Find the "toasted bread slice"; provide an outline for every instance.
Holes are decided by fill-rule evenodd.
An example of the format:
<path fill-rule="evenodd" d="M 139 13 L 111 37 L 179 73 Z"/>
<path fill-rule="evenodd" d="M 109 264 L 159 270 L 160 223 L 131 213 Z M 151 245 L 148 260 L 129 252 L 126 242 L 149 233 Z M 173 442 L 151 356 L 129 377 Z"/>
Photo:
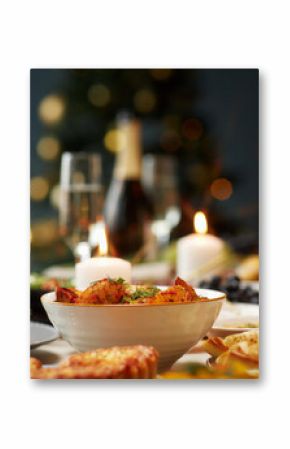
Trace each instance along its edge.
<path fill-rule="evenodd" d="M 31 357 L 30 360 L 30 374 L 32 379 L 36 373 L 42 368 L 42 364 L 41 364 L 40 360 L 39 360 L 35 358 Z"/>
<path fill-rule="evenodd" d="M 220 355 L 216 360 L 215 363 L 216 366 L 231 368 L 233 366 L 237 363 L 241 364 L 247 368 L 248 369 L 257 369 L 259 365 L 259 360 L 257 356 L 246 354 L 237 350 L 229 351 L 231 350 L 229 350 Z"/>
<path fill-rule="evenodd" d="M 238 362 L 249 369 L 254 369 L 258 368 L 259 364 L 259 351 L 258 334 L 251 334 L 251 332 L 246 332 L 246 339 L 239 339 L 235 338 L 230 340 L 231 343 L 236 342 L 230 346 L 228 350 L 222 354 L 217 358 L 215 363 L 220 366 L 226 366 L 231 367 L 232 363 Z M 224 341 L 227 340 L 228 336 Z"/>
<path fill-rule="evenodd" d="M 36 362 L 32 362 L 35 368 L 31 372 L 31 377 L 39 379 L 134 379 L 147 379 L 156 377 L 158 354 L 156 350 L 152 347 L 139 345 L 135 346 L 114 347 L 106 349 L 99 349 L 84 353 L 76 354 L 70 357 L 63 363 L 55 368 L 37 368 Z"/>
<path fill-rule="evenodd" d="M 248 343 L 249 344 L 255 343 L 259 343 L 259 330 L 257 329 L 253 329 L 253 330 L 236 334 L 230 335 L 224 338 L 223 341 L 226 346 L 230 348 L 233 345 L 244 341 Z"/>
<path fill-rule="evenodd" d="M 220 355 L 224 352 L 228 350 L 228 346 L 225 345 L 223 339 L 219 337 L 214 337 L 207 340 L 203 341 L 201 346 L 205 352 L 206 352 L 214 357 L 218 357 Z"/>
<path fill-rule="evenodd" d="M 209 339 L 202 342 L 201 346 L 204 351 L 216 358 L 220 356 L 225 352 L 229 350 L 235 350 L 244 354 L 249 354 L 249 348 L 251 347 L 256 348 L 256 354 L 258 358 L 259 331 L 256 329 L 250 331 L 232 335 L 228 336 L 223 339 L 219 337 L 214 337 Z"/>

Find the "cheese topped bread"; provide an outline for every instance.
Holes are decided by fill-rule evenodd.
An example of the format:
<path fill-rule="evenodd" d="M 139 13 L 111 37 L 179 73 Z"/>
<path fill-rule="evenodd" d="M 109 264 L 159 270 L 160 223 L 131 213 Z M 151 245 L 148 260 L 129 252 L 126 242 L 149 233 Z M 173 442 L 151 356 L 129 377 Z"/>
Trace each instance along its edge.
<path fill-rule="evenodd" d="M 230 335 L 224 338 L 223 342 L 225 346 L 230 347 L 237 343 L 246 342 L 249 344 L 258 343 L 259 341 L 259 330 L 257 329 L 253 329 L 253 330 L 236 334 Z"/>
<path fill-rule="evenodd" d="M 219 337 L 210 338 L 203 343 L 203 349 L 215 358 L 215 365 L 223 367 L 230 367 L 234 363 L 239 363 L 250 369 L 256 369 L 259 365 L 259 330 L 255 329 L 247 332 L 231 335 L 223 339 Z"/>

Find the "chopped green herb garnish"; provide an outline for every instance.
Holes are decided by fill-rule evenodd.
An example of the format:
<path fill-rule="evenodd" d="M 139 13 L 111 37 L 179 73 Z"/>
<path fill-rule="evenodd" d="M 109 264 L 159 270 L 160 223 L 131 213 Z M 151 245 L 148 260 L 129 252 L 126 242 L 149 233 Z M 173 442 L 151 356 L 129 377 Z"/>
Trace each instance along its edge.
<path fill-rule="evenodd" d="M 125 282 L 126 281 L 122 278 L 120 277 L 116 279 L 113 279 L 113 282 L 120 284 L 124 284 Z"/>
<path fill-rule="evenodd" d="M 120 284 L 123 285 L 125 284 L 125 280 L 122 278 L 121 277 L 117 278 L 112 278 L 108 277 L 108 281 L 114 283 Z M 97 281 L 92 281 L 90 284 L 90 286 L 92 286 L 101 281 L 99 280 L 95 280 Z"/>
<path fill-rule="evenodd" d="M 156 295 L 156 294 L 161 290 L 155 287 L 149 287 L 147 288 L 138 288 L 129 296 L 124 296 L 122 300 L 122 302 L 132 303 L 138 299 L 143 298 L 152 297 Z"/>
<path fill-rule="evenodd" d="M 134 300 L 129 296 L 124 296 L 121 301 L 123 303 L 132 303 L 136 301 Z"/>
<path fill-rule="evenodd" d="M 150 287 L 147 289 L 138 289 L 138 288 L 132 293 L 131 297 L 132 299 L 136 299 L 144 297 L 150 297 L 156 295 L 159 291 L 159 289 L 155 287 Z"/>

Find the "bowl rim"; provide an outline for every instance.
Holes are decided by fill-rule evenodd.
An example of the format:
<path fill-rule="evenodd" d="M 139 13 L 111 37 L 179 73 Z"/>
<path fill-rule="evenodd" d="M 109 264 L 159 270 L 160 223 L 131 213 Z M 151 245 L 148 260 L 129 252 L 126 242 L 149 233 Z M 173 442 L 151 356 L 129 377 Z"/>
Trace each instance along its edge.
<path fill-rule="evenodd" d="M 52 294 L 56 295 L 54 291 L 45 293 L 40 297 L 42 304 L 53 304 L 61 307 L 63 306 L 68 307 L 107 308 L 111 307 L 116 308 L 122 308 L 126 310 L 145 307 L 147 308 L 149 307 L 182 306 L 186 306 L 194 304 L 210 303 L 213 302 L 224 301 L 226 298 L 226 294 L 220 291 L 208 289 L 204 289 L 196 288 L 197 291 L 213 292 L 218 296 L 213 298 L 209 298 L 205 297 L 202 301 L 182 302 L 154 303 L 147 304 L 145 303 L 131 304 L 133 303 L 125 304 L 102 304 L 72 303 L 68 303 L 56 301 L 51 299 Z M 166 285 L 161 287 L 167 287 Z"/>

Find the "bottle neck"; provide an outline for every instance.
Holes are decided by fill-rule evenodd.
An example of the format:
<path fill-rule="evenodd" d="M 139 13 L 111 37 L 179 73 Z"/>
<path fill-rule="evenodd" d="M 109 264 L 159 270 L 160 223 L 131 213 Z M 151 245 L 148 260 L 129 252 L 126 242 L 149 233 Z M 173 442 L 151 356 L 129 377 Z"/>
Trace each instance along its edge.
<path fill-rule="evenodd" d="M 118 152 L 117 159 L 114 171 L 114 178 L 120 180 L 139 180 L 141 177 L 141 158 L 140 135 L 140 123 L 136 120 L 129 121 L 122 121 L 118 128 L 120 132 L 118 134 Z"/>

